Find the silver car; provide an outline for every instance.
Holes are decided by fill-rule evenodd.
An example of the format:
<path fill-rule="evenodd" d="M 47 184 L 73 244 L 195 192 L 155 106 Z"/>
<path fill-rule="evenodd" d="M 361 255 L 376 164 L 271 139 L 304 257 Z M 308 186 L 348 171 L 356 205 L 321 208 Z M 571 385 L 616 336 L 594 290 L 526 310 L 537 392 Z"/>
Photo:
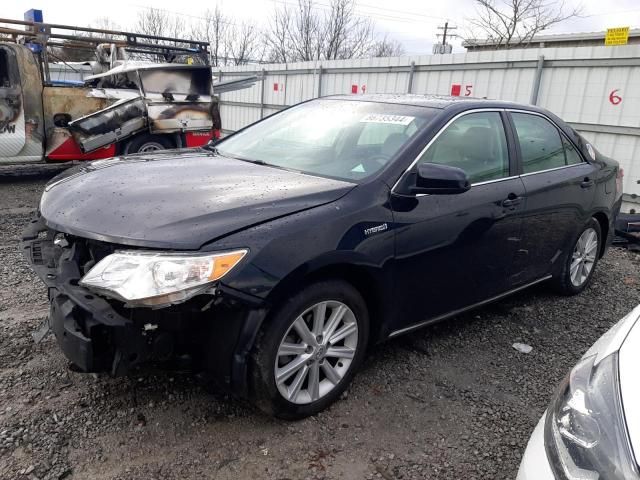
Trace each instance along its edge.
<path fill-rule="evenodd" d="M 529 442 L 517 476 L 517 480 L 599 480 L 639 479 L 640 453 L 640 381 L 637 370 L 640 366 L 640 304 L 598 340 L 587 352 L 561 383 L 549 407 L 538 423 Z"/>

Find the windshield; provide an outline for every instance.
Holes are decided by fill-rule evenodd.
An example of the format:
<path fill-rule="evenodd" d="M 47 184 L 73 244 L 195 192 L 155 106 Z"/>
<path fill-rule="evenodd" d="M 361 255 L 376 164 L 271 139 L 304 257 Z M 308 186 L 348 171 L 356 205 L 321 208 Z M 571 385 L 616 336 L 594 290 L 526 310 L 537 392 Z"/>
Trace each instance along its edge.
<path fill-rule="evenodd" d="M 405 144 L 438 112 L 434 109 L 402 105 L 340 100 L 319 100 L 302 104 L 269 118 L 246 129 L 217 144 L 216 149 L 222 155 L 318 175 L 356 181 L 365 179 L 386 165 L 399 149 Z"/>

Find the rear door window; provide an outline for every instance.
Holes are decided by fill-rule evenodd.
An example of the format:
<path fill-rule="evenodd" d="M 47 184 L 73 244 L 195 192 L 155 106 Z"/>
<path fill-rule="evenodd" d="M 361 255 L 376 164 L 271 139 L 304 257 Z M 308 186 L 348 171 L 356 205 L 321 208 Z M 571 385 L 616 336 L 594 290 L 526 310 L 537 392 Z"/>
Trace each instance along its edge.
<path fill-rule="evenodd" d="M 566 158 L 566 164 L 569 165 L 578 164 L 584 162 L 581 156 L 578 152 L 576 148 L 570 141 L 563 137 L 563 142 Z"/>
<path fill-rule="evenodd" d="M 567 165 L 562 138 L 557 128 L 547 120 L 539 115 L 520 113 L 511 113 L 520 147 L 523 172 L 524 174 L 542 171 L 560 167 Z"/>

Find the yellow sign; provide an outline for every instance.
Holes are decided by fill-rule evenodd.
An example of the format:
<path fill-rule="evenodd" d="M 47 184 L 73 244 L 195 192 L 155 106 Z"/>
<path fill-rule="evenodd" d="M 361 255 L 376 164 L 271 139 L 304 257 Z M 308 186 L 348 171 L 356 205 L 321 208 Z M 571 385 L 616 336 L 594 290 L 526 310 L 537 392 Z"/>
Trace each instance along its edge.
<path fill-rule="evenodd" d="M 607 29 L 606 34 L 605 41 L 605 45 L 609 46 L 622 45 L 626 45 L 628 42 L 629 31 L 629 27 L 620 27 L 614 28 Z"/>

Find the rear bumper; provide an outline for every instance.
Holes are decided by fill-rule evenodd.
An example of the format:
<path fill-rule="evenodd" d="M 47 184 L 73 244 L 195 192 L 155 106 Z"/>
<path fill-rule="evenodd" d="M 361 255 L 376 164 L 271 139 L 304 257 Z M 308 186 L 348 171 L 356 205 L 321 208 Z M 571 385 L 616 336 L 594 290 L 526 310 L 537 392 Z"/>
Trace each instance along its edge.
<path fill-rule="evenodd" d="M 126 374 L 136 365 L 147 362 L 164 362 L 179 359 L 189 362 L 194 368 L 208 372 L 211 380 L 239 394 L 246 394 L 247 358 L 266 313 L 258 301 L 222 286 L 217 289 L 216 297 L 207 296 L 197 297 L 185 303 L 162 309 L 127 308 L 119 302 L 101 297 L 77 284 L 82 276 L 80 269 L 81 241 L 69 241 L 70 245 L 63 247 L 54 244 L 56 233 L 48 229 L 39 217 L 29 225 L 23 234 L 22 246 L 25 257 L 48 288 L 50 311 L 47 322 L 65 356 L 79 369 L 85 372 L 108 372 L 114 376 Z"/>

